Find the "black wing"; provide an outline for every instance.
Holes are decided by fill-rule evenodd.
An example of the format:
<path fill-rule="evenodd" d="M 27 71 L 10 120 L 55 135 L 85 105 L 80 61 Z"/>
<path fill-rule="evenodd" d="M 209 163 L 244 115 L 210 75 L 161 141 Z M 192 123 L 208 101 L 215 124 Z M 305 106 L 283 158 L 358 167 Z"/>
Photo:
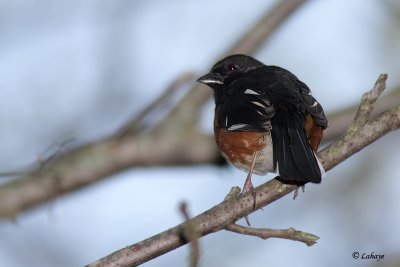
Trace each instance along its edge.
<path fill-rule="evenodd" d="M 231 131 L 267 131 L 271 130 L 271 119 L 275 113 L 274 107 L 265 90 L 260 87 L 258 80 L 248 76 L 237 79 L 226 87 L 227 94 L 220 106 L 219 115 L 219 125 Z"/>
<path fill-rule="evenodd" d="M 310 90 L 307 86 L 307 85 L 302 82 L 296 78 L 297 80 L 298 87 L 302 101 L 306 108 L 307 113 L 309 113 L 313 118 L 315 122 L 324 128 L 324 129 L 328 127 L 328 121 L 323 109 L 319 102 L 313 97 Z"/>
<path fill-rule="evenodd" d="M 275 114 L 271 121 L 272 127 L 271 134 L 273 145 L 274 168 L 284 182 L 303 184 L 309 182 L 320 183 L 323 171 L 308 140 L 307 134 L 304 127 L 307 114 L 311 114 L 317 123 L 326 128 L 328 123 L 321 105 L 312 96 L 309 89 L 305 84 L 298 80 L 296 76 L 284 69 L 277 67 L 271 66 L 265 68 L 266 76 L 270 81 L 265 83 L 269 84 L 267 92 L 275 108 Z"/>

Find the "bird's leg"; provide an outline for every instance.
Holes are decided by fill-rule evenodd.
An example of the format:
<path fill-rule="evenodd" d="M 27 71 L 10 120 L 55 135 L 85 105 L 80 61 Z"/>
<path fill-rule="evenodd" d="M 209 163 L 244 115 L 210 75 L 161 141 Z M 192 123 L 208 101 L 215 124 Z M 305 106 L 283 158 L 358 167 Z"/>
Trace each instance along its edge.
<path fill-rule="evenodd" d="M 254 166 L 256 163 L 256 153 L 254 153 L 253 162 L 252 161 L 251 166 L 248 174 L 247 175 L 246 181 L 244 183 L 242 193 L 245 193 L 250 192 L 254 193 L 254 187 L 252 182 L 251 181 L 251 177 L 253 174 Z"/>
<path fill-rule="evenodd" d="M 254 169 L 257 156 L 257 152 L 254 152 L 253 157 L 253 159 L 251 167 L 249 170 L 248 174 L 243 187 L 242 192 L 243 193 L 252 192 L 254 195 L 254 188 L 251 180 L 252 174 Z"/>
<path fill-rule="evenodd" d="M 257 152 L 255 151 L 253 155 L 253 159 L 251 167 L 249 170 L 247 177 L 242 190 L 242 194 L 249 192 L 251 192 L 253 196 L 254 200 L 253 204 L 253 208 L 255 211 L 256 205 L 256 196 L 254 188 L 251 180 L 252 174 L 254 169 L 257 156 Z M 250 227 L 250 222 L 248 216 L 246 215 L 245 218 L 246 222 Z"/>

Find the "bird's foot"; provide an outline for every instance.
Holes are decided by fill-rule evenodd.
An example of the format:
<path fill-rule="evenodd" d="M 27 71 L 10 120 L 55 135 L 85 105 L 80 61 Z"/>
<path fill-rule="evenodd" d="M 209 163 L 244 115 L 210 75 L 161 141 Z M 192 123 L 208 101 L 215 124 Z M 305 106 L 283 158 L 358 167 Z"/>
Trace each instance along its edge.
<path fill-rule="evenodd" d="M 298 195 L 298 191 L 300 187 L 301 188 L 303 193 L 305 192 L 305 185 L 303 185 L 305 184 L 301 185 L 295 189 L 293 197 L 293 200 L 295 200 Z"/>

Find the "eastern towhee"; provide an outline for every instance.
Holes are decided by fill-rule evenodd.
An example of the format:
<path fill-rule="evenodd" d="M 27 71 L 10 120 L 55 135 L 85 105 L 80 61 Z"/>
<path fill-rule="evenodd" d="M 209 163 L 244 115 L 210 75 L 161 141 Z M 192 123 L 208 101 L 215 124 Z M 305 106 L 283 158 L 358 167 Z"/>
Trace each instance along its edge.
<path fill-rule="evenodd" d="M 215 139 L 223 157 L 229 162 L 240 169 L 245 170 L 248 174 L 243 191 L 253 190 L 251 179 L 252 172 L 261 175 L 274 171 L 284 183 L 303 185 L 308 182 L 319 183 L 324 173 L 323 168 L 315 154 L 321 141 L 324 129 L 329 125 L 322 107 L 311 94 L 310 88 L 289 71 L 277 66 L 268 66 L 249 56 L 243 55 L 232 55 L 221 60 L 212 67 L 211 72 L 199 78 L 198 82 L 208 85 L 213 89 L 216 105 L 215 110 L 214 127 Z"/>

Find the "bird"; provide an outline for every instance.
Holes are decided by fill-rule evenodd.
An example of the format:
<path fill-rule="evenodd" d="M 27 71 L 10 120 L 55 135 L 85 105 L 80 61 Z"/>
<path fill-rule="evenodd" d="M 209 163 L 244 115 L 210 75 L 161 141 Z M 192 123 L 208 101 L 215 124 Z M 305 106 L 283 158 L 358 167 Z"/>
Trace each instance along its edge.
<path fill-rule="evenodd" d="M 235 54 L 226 57 L 215 63 L 210 72 L 198 78 L 197 82 L 211 87 L 214 93 L 215 104 L 214 131 L 215 141 L 224 159 L 234 166 L 248 173 L 242 192 L 255 191 L 251 179 L 253 172 L 259 175 L 264 175 L 268 173 L 276 173 L 280 181 L 287 184 L 295 184 L 303 187 L 307 182 L 320 183 L 325 172 L 316 154 L 325 130 L 328 126 L 328 122 L 321 104 L 315 99 L 307 85 L 286 69 L 272 65 L 266 65 L 254 58 L 243 54 Z"/>

